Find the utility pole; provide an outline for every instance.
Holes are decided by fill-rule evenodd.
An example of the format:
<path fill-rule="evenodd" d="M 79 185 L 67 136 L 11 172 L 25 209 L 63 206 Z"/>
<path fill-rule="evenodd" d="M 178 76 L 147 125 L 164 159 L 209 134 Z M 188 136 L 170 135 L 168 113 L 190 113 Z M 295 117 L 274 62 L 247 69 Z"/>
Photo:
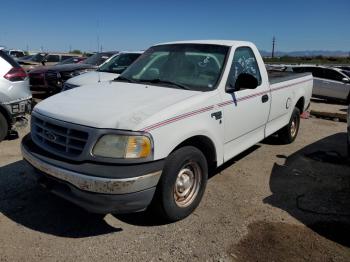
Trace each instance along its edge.
<path fill-rule="evenodd" d="M 274 58 L 275 48 L 275 44 L 276 40 L 275 36 L 273 36 L 272 43 L 272 52 L 271 57 Z"/>

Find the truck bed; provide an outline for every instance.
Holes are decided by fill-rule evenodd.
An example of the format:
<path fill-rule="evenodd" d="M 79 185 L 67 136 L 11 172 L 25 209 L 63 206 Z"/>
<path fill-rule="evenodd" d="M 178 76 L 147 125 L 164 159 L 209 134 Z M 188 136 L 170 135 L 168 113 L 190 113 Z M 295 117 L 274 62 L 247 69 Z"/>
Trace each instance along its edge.
<path fill-rule="evenodd" d="M 312 74 L 310 73 L 299 73 L 283 71 L 267 70 L 270 84 L 274 84 L 290 80 L 295 79 L 306 76 Z"/>

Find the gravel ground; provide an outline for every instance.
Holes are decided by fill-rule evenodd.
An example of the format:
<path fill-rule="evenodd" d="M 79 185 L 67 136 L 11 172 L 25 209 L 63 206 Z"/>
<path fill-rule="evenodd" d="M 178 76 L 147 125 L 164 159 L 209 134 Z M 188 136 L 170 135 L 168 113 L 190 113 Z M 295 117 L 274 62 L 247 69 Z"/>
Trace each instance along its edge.
<path fill-rule="evenodd" d="M 93 215 L 47 192 L 35 184 L 27 175 L 32 171 L 21 158 L 19 147 L 21 137 L 28 132 L 28 129 L 20 129 L 20 138 L 2 142 L 0 148 L 0 261 L 85 261 L 89 260 L 108 261 L 246 261 L 350 261 L 350 168 L 346 158 L 346 123 L 311 118 L 302 121 L 299 136 L 292 145 L 278 145 L 276 139 L 271 138 L 253 147 L 220 168 L 210 179 L 202 203 L 190 217 L 176 223 L 163 225 L 154 223 L 154 217 L 143 213 L 128 215 Z"/>

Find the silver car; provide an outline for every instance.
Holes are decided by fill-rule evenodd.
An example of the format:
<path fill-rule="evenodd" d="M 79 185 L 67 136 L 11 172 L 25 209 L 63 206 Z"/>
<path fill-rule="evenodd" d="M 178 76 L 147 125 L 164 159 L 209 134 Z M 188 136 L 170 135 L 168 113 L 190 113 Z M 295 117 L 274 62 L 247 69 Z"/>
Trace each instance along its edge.
<path fill-rule="evenodd" d="M 17 121 L 23 118 L 24 115 L 30 111 L 31 107 L 31 93 L 29 89 L 29 83 L 28 78 L 26 73 L 12 57 L 11 57 L 3 51 L 0 50 L 0 142 L 7 136 L 13 125 Z"/>
<path fill-rule="evenodd" d="M 349 94 L 350 88 L 350 71 L 347 71 L 340 68 L 336 68 L 319 66 L 296 66 L 298 67 L 293 67 L 293 71 L 298 72 L 310 72 L 313 74 L 314 78 L 313 96 L 323 98 L 340 100 L 350 102 L 350 98 Z"/>

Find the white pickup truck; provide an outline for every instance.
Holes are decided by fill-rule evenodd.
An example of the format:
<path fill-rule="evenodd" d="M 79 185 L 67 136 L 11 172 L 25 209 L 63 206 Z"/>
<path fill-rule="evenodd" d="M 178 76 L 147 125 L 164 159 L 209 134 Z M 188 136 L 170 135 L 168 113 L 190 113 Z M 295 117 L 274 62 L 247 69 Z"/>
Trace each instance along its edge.
<path fill-rule="evenodd" d="M 40 102 L 33 110 L 31 124 L 31 133 L 23 139 L 21 147 L 23 156 L 35 169 L 36 178 L 52 192 L 92 212 L 105 213 L 124 213 L 142 211 L 149 207 L 167 221 L 176 221 L 189 215 L 200 203 L 206 186 L 209 172 L 275 132 L 284 143 L 292 143 L 298 134 L 301 113 L 308 108 L 312 91 L 313 77 L 309 74 L 300 74 L 276 72 L 270 78 L 256 46 L 250 42 L 209 40 L 166 43 L 153 46 L 115 80 L 103 83 L 97 88 L 93 85 L 67 91 Z"/>

